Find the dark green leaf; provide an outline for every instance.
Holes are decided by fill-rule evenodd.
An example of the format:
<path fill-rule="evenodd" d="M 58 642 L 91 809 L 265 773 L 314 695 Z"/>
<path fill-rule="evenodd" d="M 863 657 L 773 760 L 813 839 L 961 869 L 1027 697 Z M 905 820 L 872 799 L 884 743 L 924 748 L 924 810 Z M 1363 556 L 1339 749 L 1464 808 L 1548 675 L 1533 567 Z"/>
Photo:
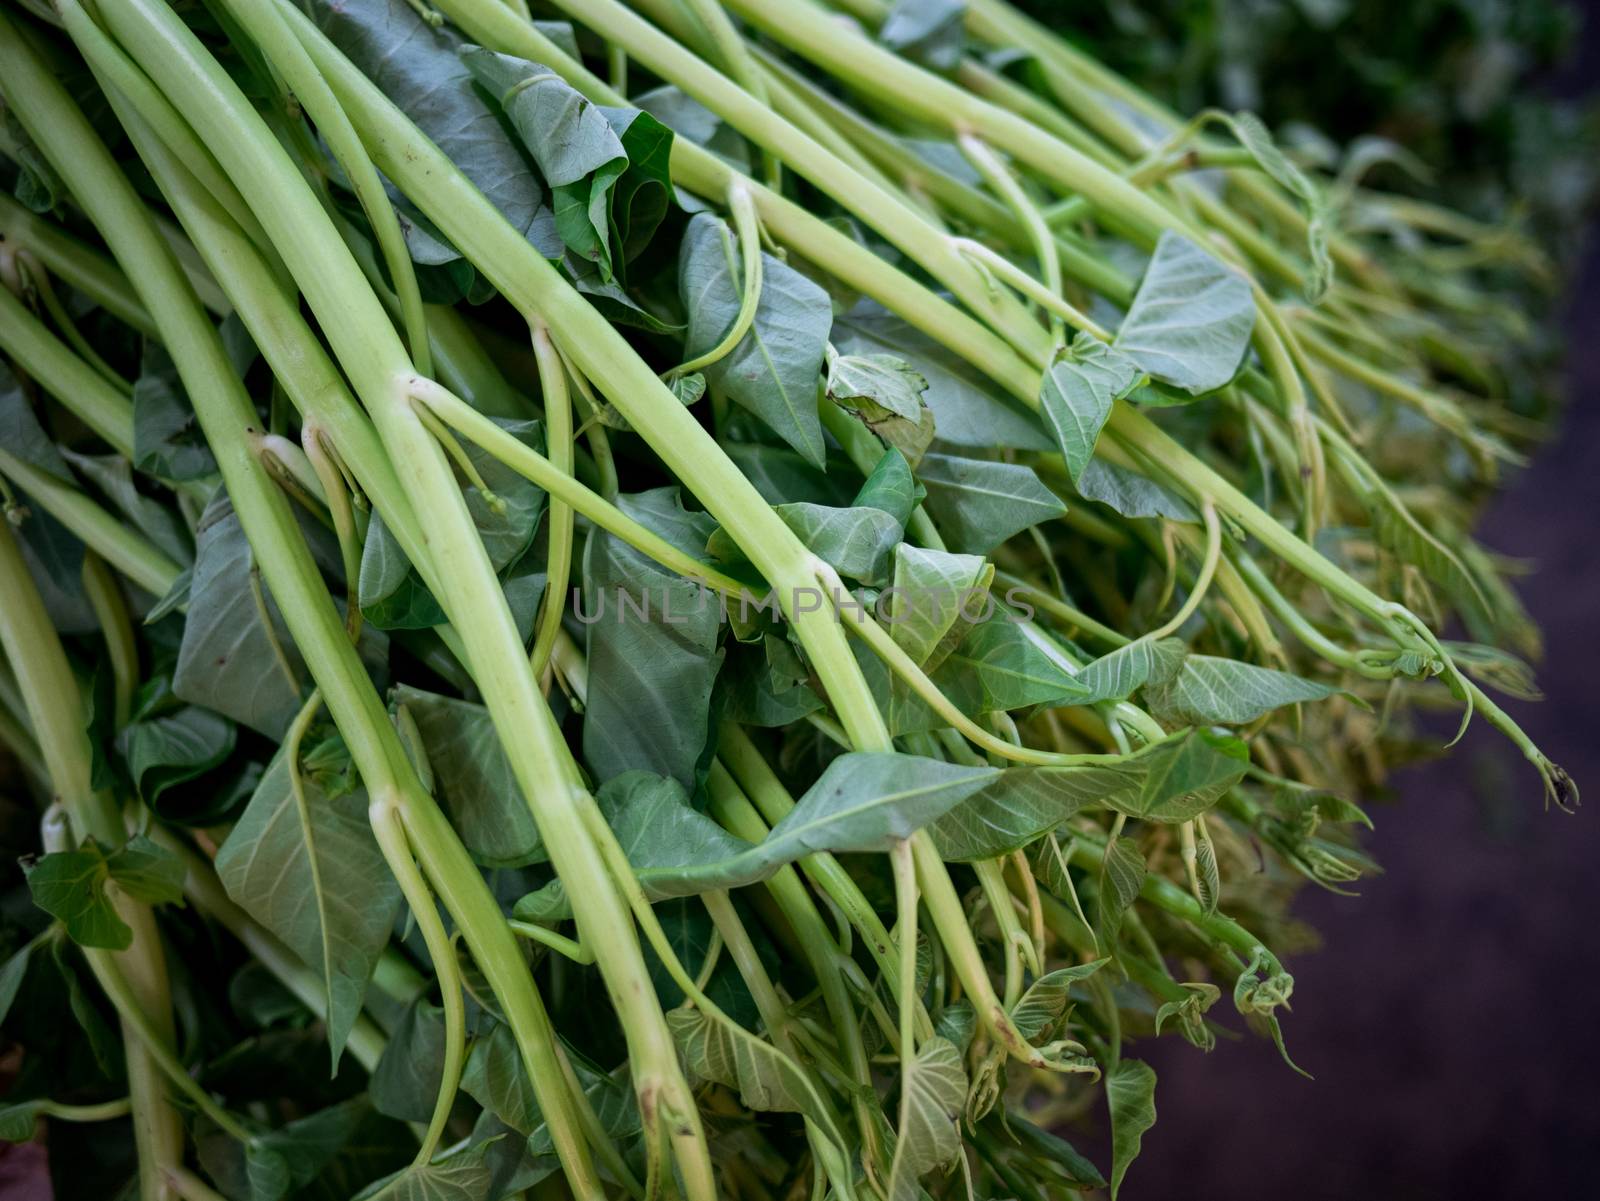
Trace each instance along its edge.
<path fill-rule="evenodd" d="M 1017 464 L 929 453 L 918 467 L 918 477 L 927 489 L 927 509 L 940 526 L 950 549 L 963 553 L 986 554 L 1021 530 L 1066 513 L 1066 505 L 1040 481 L 1032 468 Z"/>
<path fill-rule="evenodd" d="M 601 781 L 631 769 L 651 770 L 691 786 L 709 731 L 709 702 L 723 654 L 717 645 L 721 622 L 718 600 L 699 585 L 666 571 L 616 538 L 597 531 L 589 538 L 584 564 L 586 601 L 578 619 L 586 625 L 590 688 L 584 719 L 583 755 Z M 709 516 L 683 511 L 675 488 L 617 498 L 621 509 L 698 557 L 714 526 Z"/>
<path fill-rule="evenodd" d="M 1230 381 L 1241 367 L 1255 320 L 1254 300 L 1246 278 L 1185 237 L 1169 230 L 1163 233 L 1127 315 L 1116 334 L 1114 345 L 1153 378 L 1196 396 L 1216 390 Z"/>
<path fill-rule="evenodd" d="M 1110 415 L 1115 402 L 1128 394 L 1140 379 L 1141 369 L 1132 359 L 1088 334 L 1079 334 L 1068 351 L 1044 373 L 1040 395 L 1042 412 L 1058 443 L 1068 471 L 1075 484 L 1092 457 L 1101 430 Z"/>
<path fill-rule="evenodd" d="M 34 414 L 19 383 L 7 364 L 0 360 L 0 445 L 10 454 L 63 483 L 74 484 L 75 480 L 57 448 Z"/>
<path fill-rule="evenodd" d="M 820 287 L 783 262 L 763 252 L 760 300 L 752 327 L 729 354 L 705 370 L 708 382 L 766 423 L 817 467 L 823 464 L 824 449 L 817 407 L 819 378 L 832 321 L 829 299 Z M 679 292 L 689 318 L 684 350 L 687 356 L 695 357 L 715 347 L 736 320 L 742 297 L 743 275 L 737 236 L 724 220 L 702 212 L 691 219 L 682 243 L 678 278 Z"/>
<path fill-rule="evenodd" d="M 1283 705 L 1324 699 L 1338 692 L 1336 688 L 1271 669 L 1229 659 L 1188 654 L 1178 672 L 1162 685 L 1146 687 L 1145 699 L 1155 713 L 1174 722 L 1201 725 L 1244 725 Z"/>
<path fill-rule="evenodd" d="M 380 0 L 354 5 L 328 0 L 310 0 L 307 7 L 326 34 L 448 157 L 481 190 L 512 226 L 534 241 L 542 203 L 542 188 L 504 125 L 473 86 L 471 74 L 458 56 L 459 40 L 445 28 L 429 26 L 406 0 Z M 542 243 L 539 248 L 549 257 L 556 257 L 557 247 Z"/>
<path fill-rule="evenodd" d="M 374 1108 L 380 1113 L 399 1120 L 427 1122 L 432 1116 L 443 1076 L 446 1038 L 443 1009 L 420 997 L 409 1005 L 389 1040 L 371 1078 L 369 1089 Z"/>
<path fill-rule="evenodd" d="M 852 502 L 855 507 L 867 506 L 889 513 L 903 527 L 925 495 L 925 491 L 913 477 L 911 468 L 904 455 L 897 449 L 890 447 L 879 460 Z"/>
<path fill-rule="evenodd" d="M 236 730 L 233 724 L 214 712 L 187 704 L 169 714 L 133 722 L 118 734 L 117 747 L 140 798 L 153 806 L 164 791 L 200 776 L 221 764 L 234 751 Z"/>
<path fill-rule="evenodd" d="M 216 857 L 217 872 L 232 899 L 294 951 L 323 980 L 328 1002 L 328 1036 L 335 1065 L 359 1009 L 369 976 L 390 934 L 401 895 L 368 824 L 366 791 L 360 788 L 337 796 L 324 795 L 311 775 L 301 772 L 299 797 L 292 786 L 289 763 L 281 751 L 273 759 L 249 803 Z"/>
<path fill-rule="evenodd" d="M 1171 490 L 1123 466 L 1100 459 L 1092 459 L 1084 466 L 1076 483 L 1077 489 L 1084 499 L 1104 504 L 1125 517 L 1136 518 L 1160 517 L 1183 522 L 1199 522 L 1199 516 L 1187 500 Z"/>
<path fill-rule="evenodd" d="M 496 734 L 486 707 L 401 685 L 393 691 L 395 702 L 406 707 L 417 726 L 434 780 L 435 791 L 467 849 L 478 863 L 488 867 L 514 867 L 542 861 L 547 857 L 535 823 Z"/>
<path fill-rule="evenodd" d="M 969 715 L 1046 705 L 1077 704 L 1086 691 L 1077 680 L 1072 663 L 1037 626 L 1003 611 L 970 628 L 932 677 L 955 705 Z"/>
<path fill-rule="evenodd" d="M 139 470 L 166 480 L 180 481 L 202 478 L 216 473 L 217 466 L 173 365 L 165 350 L 156 343 L 147 341 L 140 375 L 133 387 L 134 443 L 133 463 Z"/>
<path fill-rule="evenodd" d="M 879 40 L 903 56 L 938 71 L 953 71 L 959 64 L 966 48 L 964 20 L 967 8 L 966 0 L 896 0 L 879 30 Z"/>
<path fill-rule="evenodd" d="M 577 256 L 597 263 L 602 281 L 613 275 L 610 239 L 610 191 L 628 165 L 628 156 L 605 113 L 546 66 L 474 46 L 464 46 L 459 53 L 473 77 L 502 107 L 550 188 L 555 227 L 565 245 Z"/>

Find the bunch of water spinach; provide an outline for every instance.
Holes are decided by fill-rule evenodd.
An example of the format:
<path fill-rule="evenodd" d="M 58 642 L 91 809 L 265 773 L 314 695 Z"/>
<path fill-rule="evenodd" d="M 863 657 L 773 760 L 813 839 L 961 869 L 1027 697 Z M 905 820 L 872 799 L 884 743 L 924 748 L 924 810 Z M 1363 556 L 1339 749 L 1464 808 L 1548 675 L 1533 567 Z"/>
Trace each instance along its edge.
<path fill-rule="evenodd" d="M 1493 295 L 1470 255 L 1422 280 L 1346 227 L 1339 183 L 1292 160 L 1251 113 L 1176 117 L 999 1 L 560 0 L 531 15 L 520 0 L 28 0 L 0 17 L 0 431 L 0 737 L 12 755 L 6 829 L 22 864 L 5 906 L 0 1019 L 22 1053 L 0 1119 L 9 1140 L 47 1130 L 56 1195 L 173 1198 L 823 1197 L 1028 1196 L 1118 1188 L 1154 1117 L 1155 1072 L 1125 1049 L 1162 1034 L 1211 1049 L 1225 1009 L 1282 1047 L 1295 883 L 1343 889 L 1372 867 L 1357 844 L 1358 796 L 1414 744 L 1407 709 L 1442 699 L 1502 730 L 1563 807 L 1578 793 L 1485 690 L 1528 697 L 1537 637 L 1493 557 L 1469 536 L 1472 508 L 1537 430 L 1495 399 L 1512 347 L 1478 336 Z M 1095 1165 L 1064 1136 L 1109 1125 L 1110 1160 Z"/>

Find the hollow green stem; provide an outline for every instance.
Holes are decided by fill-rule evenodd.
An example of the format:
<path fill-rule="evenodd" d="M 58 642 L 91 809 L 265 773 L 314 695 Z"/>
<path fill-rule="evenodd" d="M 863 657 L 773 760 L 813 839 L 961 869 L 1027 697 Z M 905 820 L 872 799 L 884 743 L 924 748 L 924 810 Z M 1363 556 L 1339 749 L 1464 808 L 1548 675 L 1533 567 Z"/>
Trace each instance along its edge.
<path fill-rule="evenodd" d="M 572 563 L 574 510 L 568 502 L 550 492 L 546 584 L 530 661 L 535 677 L 543 679 L 564 613 Z M 549 337 L 549 331 L 541 325 L 534 328 L 531 338 L 538 363 L 546 427 L 546 445 L 551 469 L 570 478 L 574 461 L 572 409 L 565 368 Z"/>
<path fill-rule="evenodd" d="M 133 413 L 131 400 L 79 356 L 7 289 L 0 286 L 0 345 L 31 378 L 124 457 L 133 458 Z"/>
<path fill-rule="evenodd" d="M 733 323 L 715 346 L 675 368 L 669 373 L 671 377 L 680 377 L 715 364 L 732 352 L 752 326 L 759 304 L 762 282 L 762 256 L 759 223 L 749 190 L 736 176 L 728 188 L 726 200 L 739 243 L 742 267 L 742 280 L 740 306 Z"/>

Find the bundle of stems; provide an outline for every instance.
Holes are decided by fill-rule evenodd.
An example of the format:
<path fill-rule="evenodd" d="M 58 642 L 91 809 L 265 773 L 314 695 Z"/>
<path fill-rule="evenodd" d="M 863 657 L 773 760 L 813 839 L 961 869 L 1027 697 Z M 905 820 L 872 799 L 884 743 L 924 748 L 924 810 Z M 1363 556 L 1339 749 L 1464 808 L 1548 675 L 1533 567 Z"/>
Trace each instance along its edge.
<path fill-rule="evenodd" d="M 0 16 L 8 196 L 0 197 L 5 525 L 0 531 L 0 732 L 45 808 L 25 884 L 34 906 L 0 978 L 0 1015 L 26 1052 L 5 1128 L 25 1138 L 38 1121 L 128 1121 L 141 1197 L 500 1197 L 553 1188 L 581 1197 L 1028 1195 L 1118 1187 L 1154 1118 L 1155 1072 L 1124 1047 L 1166 1033 L 1211 1050 L 1219 997 L 1282 1050 L 1298 882 L 1342 890 L 1368 871 L 1357 800 L 1412 743 L 1407 707 L 1446 702 L 1509 737 L 1564 809 L 1578 791 L 1485 689 L 1528 698 L 1538 640 L 1497 559 L 1469 535 L 1477 505 L 1539 430 L 1498 398 L 1518 340 L 1473 244 L 1505 236 L 1416 200 L 1391 209 L 1419 238 L 1468 250 L 1431 275 L 1339 225 L 1354 188 L 1296 164 L 1251 113 L 1175 114 L 1001 1 L 634 0 L 437 0 L 56 0 Z M 97 1055 L 39 1033 L 39 1007 L 64 987 Z M 1064 1136 L 1109 1123 L 1111 1159 L 1099 1169 Z M 325 1035 L 338 1089 L 317 1084 Z M 275 1070 L 244 1086 L 240 1060 Z"/>

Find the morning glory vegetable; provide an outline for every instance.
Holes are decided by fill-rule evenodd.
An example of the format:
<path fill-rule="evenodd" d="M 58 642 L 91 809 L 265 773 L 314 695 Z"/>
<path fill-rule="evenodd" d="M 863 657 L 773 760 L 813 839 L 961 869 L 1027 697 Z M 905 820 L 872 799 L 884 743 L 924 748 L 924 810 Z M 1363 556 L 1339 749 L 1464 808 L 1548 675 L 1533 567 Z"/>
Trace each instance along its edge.
<path fill-rule="evenodd" d="M 1480 331 L 1505 279 L 1461 255 L 1444 288 L 1426 252 L 1474 227 L 1363 186 L 1273 136 L 1270 112 L 1176 114 L 1000 0 L 552 0 L 54 1 L 0 14 L 0 647 L 0 767 L 27 843 L 1 919 L 0 1021 L 22 1064 L 0 1105 L 0 1136 L 97 1122 L 95 1155 L 52 1160 L 57 1195 L 249 1199 L 717 1198 L 1116 1195 L 1157 1118 L 1147 1040 L 1179 1036 L 1204 1053 L 1231 1022 L 1285 1045 L 1289 884 L 1345 889 L 1375 867 L 1359 846 L 1363 796 L 1415 740 L 1410 702 L 1447 703 L 1512 740 L 1549 801 L 1573 808 L 1578 789 L 1489 693 L 1528 698 L 1539 636 L 1471 523 L 1476 501 L 1539 432 L 1495 387 L 1521 351 Z M 1390 200 L 1410 239 L 1380 240 L 1346 212 Z M 1072 1146 L 1086 1120 L 1110 1125 L 1109 1158 L 1097 1164 Z"/>

